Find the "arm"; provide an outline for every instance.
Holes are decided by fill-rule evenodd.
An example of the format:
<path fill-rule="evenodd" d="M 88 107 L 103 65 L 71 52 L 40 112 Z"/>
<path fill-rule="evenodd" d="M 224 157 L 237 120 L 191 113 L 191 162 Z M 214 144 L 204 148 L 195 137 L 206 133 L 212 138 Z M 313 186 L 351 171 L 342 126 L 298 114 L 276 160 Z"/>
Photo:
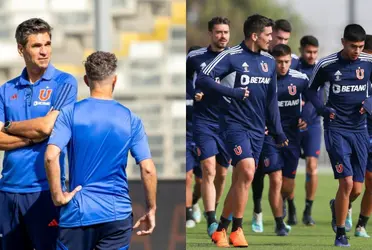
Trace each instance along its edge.
<path fill-rule="evenodd" d="M 72 134 L 71 130 L 73 106 L 69 106 L 63 109 L 57 119 L 51 136 L 50 136 L 44 158 L 45 167 L 50 189 L 53 202 L 56 206 L 61 206 L 67 204 L 73 197 L 81 188 L 81 186 L 76 187 L 72 192 L 63 192 L 61 182 L 61 173 L 60 162 L 59 164 L 61 150 L 65 148 L 69 142 L 71 138 Z"/>
<path fill-rule="evenodd" d="M 50 135 L 58 115 L 61 108 L 71 104 L 76 101 L 77 92 L 76 83 L 76 79 L 70 78 L 68 83 L 64 84 L 60 88 L 52 109 L 46 116 L 28 120 L 16 122 L 11 122 L 11 125 L 4 131 L 7 133 L 20 136 L 25 137 L 32 139 L 38 139 L 47 137 Z"/>
<path fill-rule="evenodd" d="M 313 104 L 312 106 L 311 102 L 306 99 L 306 93 L 308 90 L 309 81 L 306 77 L 306 81 L 304 81 L 303 86 L 303 90 L 301 94 L 302 99 L 305 100 L 305 104 L 303 107 L 302 105 L 300 106 L 301 114 L 301 120 L 305 121 L 307 123 L 311 117 L 312 112 L 315 110 Z"/>
<path fill-rule="evenodd" d="M 141 178 L 144 186 L 146 202 L 147 208 L 149 212 L 154 213 L 155 213 L 156 209 L 156 200 L 157 182 L 157 178 L 156 169 L 152 159 L 147 159 L 140 162 L 141 174 Z"/>
<path fill-rule="evenodd" d="M 10 126 L 8 128 L 4 128 L 4 131 L 9 134 L 16 135 L 33 139 L 38 139 L 49 136 L 53 128 L 53 126 L 59 113 L 60 112 L 56 110 L 51 110 L 46 116 L 28 120 L 15 122 L 11 122 Z"/>
<path fill-rule="evenodd" d="M 27 138 L 16 136 L 5 134 L 7 133 L 0 132 L 0 150 L 2 150 L 6 151 L 15 149 L 31 145 L 33 144 L 33 141 Z M 0 127 L 2 128 L 4 124 L 3 122 L 0 122 Z"/>
<path fill-rule="evenodd" d="M 53 203 L 57 206 L 59 206 L 64 203 L 64 199 L 62 189 L 61 182 L 61 178 L 60 171 L 61 171 L 59 162 L 60 152 L 61 152 L 60 148 L 54 145 L 48 145 L 45 155 L 45 167 L 48 180 L 50 188 L 51 195 L 53 200 Z"/>
<path fill-rule="evenodd" d="M 61 170 L 59 162 L 60 154 L 61 151 L 59 147 L 51 144 L 52 145 L 48 145 L 45 155 L 45 167 L 50 189 L 51 194 L 53 202 L 55 206 L 62 206 L 68 203 L 78 191 L 80 191 L 82 187 L 78 186 L 71 192 L 63 192 L 61 182 Z"/>
<path fill-rule="evenodd" d="M 198 76 L 195 84 L 195 88 L 199 90 L 208 92 L 209 91 L 213 91 L 218 93 L 224 96 L 242 100 L 244 99 L 246 94 L 247 90 L 238 88 L 232 88 L 224 86 L 216 82 L 215 79 L 222 76 L 227 75 L 230 71 L 231 64 L 229 50 L 222 52 L 213 60 L 200 72 Z"/>
<path fill-rule="evenodd" d="M 326 107 L 321 99 L 320 100 L 317 94 L 319 87 L 323 86 L 326 81 L 326 77 L 322 67 L 321 68 L 320 62 L 315 68 L 312 74 L 312 76 L 310 80 L 309 87 L 305 94 L 306 94 L 306 98 L 313 104 L 317 113 L 325 117 L 332 114 L 332 113 L 335 114 L 335 111 L 331 108 Z"/>
<path fill-rule="evenodd" d="M 277 92 L 277 80 L 276 71 L 273 72 L 271 83 L 270 81 L 267 97 L 267 113 L 268 119 L 267 117 L 268 124 L 267 126 L 270 133 L 275 139 L 276 143 L 281 145 L 287 141 L 288 141 L 283 131 L 281 123 L 280 113 L 278 105 Z"/>
<path fill-rule="evenodd" d="M 137 235 L 141 236 L 151 234 L 155 227 L 156 199 L 157 183 L 157 179 L 155 166 L 152 160 L 149 146 L 146 134 L 142 123 L 139 118 L 132 114 L 132 119 L 131 123 L 132 127 L 132 137 L 131 154 L 135 159 L 137 164 L 139 164 L 141 169 L 141 177 L 144 187 L 146 200 L 147 210 L 146 214 L 141 217 L 135 224 L 133 228 L 138 228 L 141 224 L 145 224 L 145 230 L 137 231 Z"/>

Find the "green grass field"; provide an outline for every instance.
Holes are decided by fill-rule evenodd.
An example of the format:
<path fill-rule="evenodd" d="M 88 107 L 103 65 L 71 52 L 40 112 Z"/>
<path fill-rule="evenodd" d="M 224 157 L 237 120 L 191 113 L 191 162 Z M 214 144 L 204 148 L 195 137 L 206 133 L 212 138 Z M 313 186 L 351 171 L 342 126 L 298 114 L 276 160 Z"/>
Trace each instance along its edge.
<path fill-rule="evenodd" d="M 243 228 L 249 243 L 249 249 L 253 249 L 298 250 L 315 249 L 313 250 L 328 249 L 338 249 L 333 246 L 335 235 L 330 226 L 331 214 L 329 206 L 329 201 L 335 194 L 337 187 L 337 181 L 333 179 L 333 174 L 323 174 L 319 176 L 319 184 L 317 193 L 313 208 L 313 217 L 316 222 L 315 227 L 307 227 L 303 225 L 301 221 L 305 201 L 304 187 L 305 175 L 302 173 L 296 177 L 297 182 L 295 204 L 296 202 L 297 214 L 299 224 L 293 227 L 288 237 L 279 237 L 274 234 L 274 221 L 267 197 L 268 183 L 266 178 L 263 203 L 264 232 L 260 234 L 251 232 L 251 219 L 253 208 L 253 201 L 249 199 L 243 223 Z M 217 249 L 209 238 L 206 232 L 206 221 L 204 219 L 194 228 L 186 230 L 187 238 L 186 244 L 188 250 L 198 250 Z M 354 237 L 354 227 L 358 219 L 360 208 L 361 196 L 353 203 L 353 230 L 347 234 L 350 238 L 351 249 L 372 249 L 372 239 L 360 238 Z M 217 213 L 219 219 L 222 207 L 219 207 Z M 231 186 L 229 181 L 226 186 Z M 228 180 L 231 180 L 229 175 Z M 200 205 L 202 209 L 202 203 Z"/>

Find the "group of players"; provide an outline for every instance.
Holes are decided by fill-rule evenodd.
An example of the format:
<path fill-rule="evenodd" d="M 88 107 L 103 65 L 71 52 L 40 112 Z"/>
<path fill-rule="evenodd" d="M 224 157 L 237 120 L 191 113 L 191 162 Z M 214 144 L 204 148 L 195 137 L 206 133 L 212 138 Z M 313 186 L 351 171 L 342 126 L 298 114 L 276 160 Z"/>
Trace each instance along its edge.
<path fill-rule="evenodd" d="M 275 21 L 260 15 L 251 15 L 244 22 L 244 41 L 239 45 L 228 48 L 230 33 L 230 23 L 227 18 L 215 17 L 208 22 L 210 45 L 204 48 L 191 47 L 187 56 L 187 127 L 186 226 L 190 228 L 202 219 L 197 202 L 202 195 L 207 225 L 207 232 L 217 247 L 247 247 L 248 243 L 241 228 L 250 186 L 252 185 L 254 208 L 251 228 L 255 232 L 263 232 L 261 201 L 265 173 L 270 177 L 269 201 L 276 224 L 275 232 L 279 236 L 286 236 L 297 221 L 296 209 L 294 203 L 294 192 L 296 171 L 301 155 L 306 158 L 306 203 L 302 218 L 303 224 L 311 226 L 315 224 L 311 212 L 318 182 L 317 167 L 322 132 L 320 116 L 323 116 L 325 144 L 330 158 L 335 178 L 340 182 L 336 198 L 331 200 L 332 227 L 336 234 L 335 246 L 350 246 L 345 232 L 352 229 L 351 204 L 362 192 L 363 183 L 366 178 L 366 190 L 363 196 L 361 210 L 354 236 L 369 237 L 365 228 L 372 209 L 372 161 L 367 164 L 369 148 L 369 132 L 372 128 L 367 122 L 372 109 L 369 95 L 372 64 L 372 56 L 368 55 L 372 47 L 372 40 L 360 25 L 354 24 L 346 26 L 342 40 L 343 50 L 317 61 L 319 42 L 314 36 L 304 36 L 300 42 L 300 59 L 295 55 L 287 44 L 291 33 L 291 23 L 283 19 Z M 232 183 L 225 200 L 219 224 L 216 219 L 216 209 L 224 188 L 228 165 L 233 165 Z M 288 226 L 283 220 L 287 213 L 286 203 L 288 203 Z M 232 221 L 231 235 L 227 238 L 227 229 Z M 195 176 L 194 194 L 192 192 L 193 172 Z"/>

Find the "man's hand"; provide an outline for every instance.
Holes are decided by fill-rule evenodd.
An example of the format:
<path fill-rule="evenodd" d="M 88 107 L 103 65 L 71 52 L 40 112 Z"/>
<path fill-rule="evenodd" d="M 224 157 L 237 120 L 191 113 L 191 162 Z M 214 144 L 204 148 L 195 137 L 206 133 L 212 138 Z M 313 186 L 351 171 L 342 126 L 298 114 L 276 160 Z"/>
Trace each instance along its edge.
<path fill-rule="evenodd" d="M 247 87 L 243 88 L 240 89 L 242 89 L 246 90 L 245 91 L 243 99 L 244 100 L 249 97 L 249 93 L 250 93 Z"/>
<path fill-rule="evenodd" d="M 37 139 L 32 139 L 33 144 L 39 143 L 42 142 L 48 138 L 50 137 L 46 136 L 45 137 L 41 137 Z"/>
<path fill-rule="evenodd" d="M 364 102 L 363 100 L 362 105 L 363 105 L 359 111 L 359 113 L 363 115 L 364 114 L 367 112 L 364 107 L 365 100 Z"/>
<path fill-rule="evenodd" d="M 269 133 L 269 131 L 266 125 L 265 128 L 265 135 L 268 135 Z"/>
<path fill-rule="evenodd" d="M 305 121 L 300 118 L 298 122 L 298 128 L 301 130 L 305 130 L 307 128 L 307 124 L 306 121 Z"/>
<path fill-rule="evenodd" d="M 332 120 L 335 119 L 336 115 L 336 111 L 332 108 L 328 107 L 325 107 L 323 111 L 322 117 L 323 116 L 324 118 L 328 118 Z"/>
<path fill-rule="evenodd" d="M 284 133 L 282 134 L 280 134 L 274 137 L 277 147 L 283 147 L 288 146 L 289 142 L 289 141 Z"/>
<path fill-rule="evenodd" d="M 153 209 L 151 209 L 148 213 L 143 216 L 137 221 L 133 227 L 133 229 L 137 229 L 138 228 L 142 225 L 144 226 L 144 229 L 136 232 L 138 233 L 135 233 L 139 236 L 151 235 L 155 227 L 155 210 Z"/>
<path fill-rule="evenodd" d="M 287 138 L 283 143 L 279 144 L 276 145 L 279 147 L 284 147 L 288 146 L 289 142 L 289 141 Z"/>
<path fill-rule="evenodd" d="M 73 197 L 74 197 L 76 193 L 82 189 L 82 186 L 78 185 L 72 192 L 64 192 L 60 195 L 57 196 L 59 197 L 54 197 L 56 196 L 52 194 L 52 196 L 53 202 L 55 206 L 61 206 L 65 205 L 70 202 Z"/>
<path fill-rule="evenodd" d="M 201 101 L 204 95 L 204 93 L 203 92 L 199 92 L 197 93 L 196 93 L 194 97 L 196 99 L 194 100 L 198 102 Z"/>

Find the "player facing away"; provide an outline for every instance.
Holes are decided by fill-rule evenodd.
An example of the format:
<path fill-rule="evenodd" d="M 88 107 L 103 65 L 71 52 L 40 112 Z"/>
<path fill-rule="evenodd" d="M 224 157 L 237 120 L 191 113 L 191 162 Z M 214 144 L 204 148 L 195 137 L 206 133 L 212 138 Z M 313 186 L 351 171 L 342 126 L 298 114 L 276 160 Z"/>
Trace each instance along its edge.
<path fill-rule="evenodd" d="M 254 232 L 263 232 L 262 208 L 261 203 L 264 186 L 264 173 L 261 171 L 257 171 L 253 180 L 252 185 L 253 198 L 254 208 L 251 227 Z M 292 27 L 289 21 L 284 19 L 280 19 L 275 21 L 273 28 L 272 39 L 269 45 L 269 51 L 270 53 L 275 46 L 279 44 L 288 44 L 291 35 Z M 298 63 L 298 58 L 295 54 L 291 54 L 292 61 L 291 64 L 291 68 L 295 68 Z"/>
<path fill-rule="evenodd" d="M 207 231 L 210 237 L 217 228 L 218 224 L 215 217 L 215 213 L 218 202 L 223 192 L 227 170 L 229 166 L 230 157 L 220 134 L 218 121 L 220 112 L 219 105 L 219 99 L 214 92 L 202 90 L 202 99 L 198 101 L 194 102 L 193 119 L 193 139 L 196 145 L 197 152 L 202 170 L 203 180 L 201 184 L 202 195 L 207 223 Z M 200 71 L 226 49 L 230 36 L 230 22 L 227 18 L 219 17 L 214 17 L 208 23 L 208 27 L 210 39 L 210 46 L 190 52 L 187 58 L 186 69 L 187 67 L 187 79 L 192 78 L 187 84 L 192 86 L 195 82 Z"/>
<path fill-rule="evenodd" d="M 73 76 L 57 69 L 50 63 L 52 50 L 51 41 L 52 29 L 48 23 L 41 19 L 33 18 L 18 24 L 15 34 L 19 54 L 24 60 L 26 66 L 19 76 L 7 82 L 0 87 L 0 125 L 2 129 L 0 133 L 0 149 L 5 151 L 3 163 L 2 176 L 0 180 L 0 250 L 23 250 L 30 249 L 51 250 L 55 249 L 58 230 L 58 224 L 59 210 L 53 205 L 45 172 L 43 159 L 47 144 L 45 140 L 50 134 L 60 109 L 65 106 L 71 105 L 76 101 L 77 89 L 77 81 Z M 61 165 L 60 181 L 64 181 L 64 161 L 65 151 L 60 156 Z"/>
<path fill-rule="evenodd" d="M 302 130 L 306 129 L 307 123 L 307 119 L 302 112 L 302 97 L 308 86 L 308 79 L 306 75 L 294 70 L 290 69 L 291 59 L 291 50 L 289 46 L 283 44 L 279 44 L 273 48 L 272 53 L 276 61 L 278 106 L 279 106 L 282 127 L 289 141 L 288 147 L 278 148 L 275 143 L 269 132 L 265 139 L 257 172 L 260 171 L 261 175 L 268 174 L 270 179 L 269 198 L 270 205 L 275 219 L 276 225 L 275 231 L 278 236 L 287 236 L 291 228 L 283 223 L 282 195 L 285 199 L 293 190 L 295 185 L 294 180 L 298 162 L 300 155 L 300 148 L 299 137 Z"/>
<path fill-rule="evenodd" d="M 68 249 L 81 250 L 94 249 L 117 250 L 128 250 L 132 231 L 140 225 L 144 223 L 144 229 L 137 232 L 137 236 L 151 234 L 155 227 L 156 195 L 157 180 L 155 167 L 151 157 L 146 133 L 141 120 L 127 108 L 113 99 L 112 95 L 117 79 L 115 72 L 117 65 L 117 60 L 114 54 L 99 51 L 88 56 L 85 65 L 86 74 L 83 79 L 90 89 L 90 97 L 62 110 L 58 117 L 49 140 L 45 156 L 45 166 L 54 204 L 61 207 L 58 242 L 57 249 L 62 250 Z M 141 178 L 144 186 L 147 209 L 146 214 L 138 220 L 133 228 L 132 205 L 129 193 L 128 180 L 126 172 L 127 160 L 129 151 L 135 159 L 141 170 Z M 68 151 L 69 171 L 69 192 L 65 192 L 61 185 L 59 156 L 62 150 L 67 147 Z"/>
<path fill-rule="evenodd" d="M 313 226 L 315 223 L 311 215 L 312 207 L 318 183 L 317 167 L 319 154 L 320 154 L 321 138 L 322 133 L 320 117 L 316 112 L 314 106 L 310 102 L 309 111 L 310 111 L 309 116 L 307 130 L 301 133 L 301 146 L 306 162 L 306 178 L 305 189 L 306 193 L 305 208 L 303 212 L 302 222 L 306 225 Z M 297 70 L 306 74 L 309 79 L 315 67 L 317 59 L 319 46 L 318 40 L 313 36 L 308 35 L 301 38 L 299 51 L 301 55 L 298 63 Z M 318 91 L 318 98 L 324 103 L 324 93 L 323 88 Z M 289 214 L 295 213 L 294 202 L 289 202 Z"/>
<path fill-rule="evenodd" d="M 229 240 L 234 247 L 248 247 L 242 228 L 244 212 L 248 198 L 248 193 L 263 144 L 265 128 L 265 120 L 269 120 L 269 127 L 276 140 L 276 144 L 284 145 L 288 143 L 281 126 L 276 93 L 276 78 L 275 61 L 269 54 L 262 51 L 268 49 L 272 31 L 273 20 L 260 15 L 252 15 L 244 22 L 244 32 L 245 40 L 239 45 L 233 47 L 217 56 L 200 74 L 196 83 L 196 88 L 217 92 L 224 96 L 221 109 L 220 127 L 224 133 L 225 141 L 232 156 L 233 173 L 232 184 L 226 198 L 220 222 L 217 231 L 212 235 L 212 239 L 218 247 L 229 247 L 226 231 L 230 222 L 227 218 L 233 213 L 232 228 Z M 215 81 L 216 77 L 222 80 L 228 78 L 234 87 L 230 88 L 219 84 Z"/>
<path fill-rule="evenodd" d="M 194 194 L 196 190 L 201 184 L 200 180 L 202 178 L 200 166 L 197 156 L 195 144 L 192 137 L 192 117 L 193 107 L 194 85 L 193 79 L 191 77 L 187 77 L 186 86 L 186 203 L 185 201 L 186 209 L 186 228 L 191 228 L 195 227 L 196 223 L 201 222 L 201 216 L 200 209 L 198 203 L 197 203 L 201 195 Z M 188 54 L 193 51 L 203 48 L 200 46 L 193 46 L 189 48 Z M 192 188 L 193 174 L 195 178 L 194 192 L 193 193 Z M 187 76 L 191 76 L 191 72 L 187 72 Z M 197 197 L 194 199 L 195 195 Z"/>
<path fill-rule="evenodd" d="M 367 120 L 367 126 L 369 137 L 369 149 L 367 165 L 365 177 L 365 189 L 361 203 L 361 208 L 358 220 L 356 226 L 354 235 L 357 237 L 361 237 L 370 238 L 366 231 L 366 226 L 369 218 L 372 212 L 372 116 L 368 115 Z M 364 47 L 363 52 L 372 55 L 372 35 L 366 35 L 366 38 Z M 369 91 L 372 91 L 372 86 L 369 84 Z"/>
<path fill-rule="evenodd" d="M 345 231 L 345 221 L 348 211 L 349 204 L 357 198 L 361 192 L 365 175 L 366 166 L 367 164 L 369 140 L 366 125 L 366 112 L 371 113 L 370 105 L 371 99 L 368 92 L 369 86 L 369 82 L 372 76 L 372 57 L 362 52 L 366 37 L 365 31 L 360 25 L 354 24 L 350 24 L 345 27 L 342 42 L 343 48 L 340 52 L 332 54 L 319 61 L 315 68 L 310 82 L 310 86 L 308 92 L 308 97 L 315 107 L 318 113 L 323 115 L 324 119 L 324 133 L 326 149 L 329 155 L 333 170 L 335 179 L 338 179 L 339 185 L 335 200 L 331 200 L 332 220 L 332 227 L 336 234 L 334 246 L 350 247 Z M 329 82 L 330 86 L 328 101 L 325 106 L 317 97 L 317 91 L 325 82 Z"/>

